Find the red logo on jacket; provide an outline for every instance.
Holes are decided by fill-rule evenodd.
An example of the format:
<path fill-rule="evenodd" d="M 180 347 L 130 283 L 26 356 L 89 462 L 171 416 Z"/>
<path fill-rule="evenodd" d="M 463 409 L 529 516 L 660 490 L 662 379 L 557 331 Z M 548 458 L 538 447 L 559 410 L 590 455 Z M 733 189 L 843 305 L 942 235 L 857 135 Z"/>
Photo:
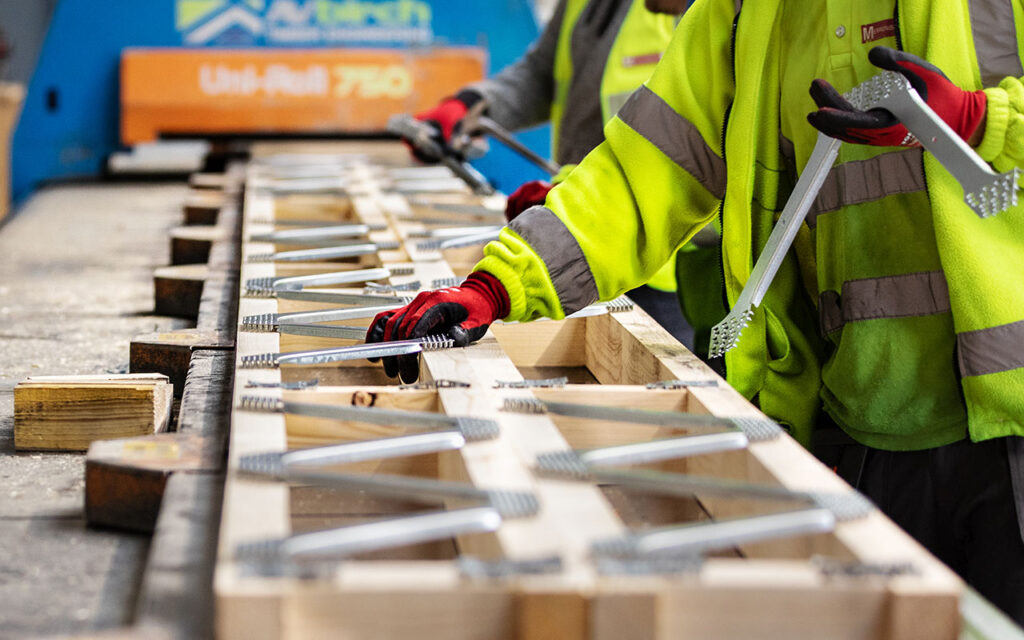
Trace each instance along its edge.
<path fill-rule="evenodd" d="M 885 20 L 861 26 L 862 43 L 867 43 L 872 42 L 889 37 L 894 37 L 896 34 L 896 27 L 894 18 Z"/>

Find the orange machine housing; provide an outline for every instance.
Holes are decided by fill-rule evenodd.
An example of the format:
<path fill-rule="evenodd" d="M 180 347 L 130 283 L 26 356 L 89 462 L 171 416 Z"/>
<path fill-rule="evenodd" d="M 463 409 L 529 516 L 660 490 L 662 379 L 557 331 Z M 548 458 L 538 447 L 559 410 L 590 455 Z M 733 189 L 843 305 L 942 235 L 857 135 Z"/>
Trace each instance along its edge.
<path fill-rule="evenodd" d="M 427 109 L 466 84 L 483 78 L 487 53 L 475 47 L 411 49 L 125 49 L 121 63 L 121 134 L 124 145 L 153 141 L 162 134 L 183 135 L 244 134 L 367 134 L 383 132 L 390 115 Z"/>

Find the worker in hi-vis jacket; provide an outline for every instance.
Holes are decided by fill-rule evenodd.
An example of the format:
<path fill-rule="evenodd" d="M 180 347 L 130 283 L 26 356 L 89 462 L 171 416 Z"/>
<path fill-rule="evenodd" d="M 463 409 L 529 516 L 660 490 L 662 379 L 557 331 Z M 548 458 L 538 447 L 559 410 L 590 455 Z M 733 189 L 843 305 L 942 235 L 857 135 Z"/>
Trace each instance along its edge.
<path fill-rule="evenodd" d="M 553 185 L 562 182 L 580 160 L 604 139 L 603 128 L 630 96 L 649 77 L 671 39 L 675 26 L 688 4 L 687 0 L 561 0 L 543 33 L 523 57 L 494 76 L 468 86 L 416 118 L 434 124 L 441 144 L 448 144 L 474 121 L 471 115 L 483 108 L 487 116 L 508 130 L 516 131 L 550 121 L 552 126 L 552 158 L 563 168 L 550 182 L 534 180 L 523 184 L 507 198 L 506 217 L 511 220 L 531 206 L 542 204 Z M 675 260 L 671 258 L 639 287 L 630 291 L 629 296 L 681 341 L 698 351 L 706 348 L 708 331 L 725 313 L 716 272 L 719 249 L 717 240 L 712 233 L 710 246 L 696 247 L 692 242 L 683 247 L 681 259 L 691 271 L 704 264 L 711 274 L 710 284 L 702 287 L 693 278 L 677 293 Z M 689 324 L 679 312 L 682 303 Z M 690 324 L 698 328 L 696 342 Z"/>
<path fill-rule="evenodd" d="M 700 0 L 688 10 L 655 73 L 606 126 L 604 141 L 539 205 L 512 220 L 461 286 L 420 294 L 407 306 L 381 315 L 371 324 L 366 340 L 374 342 L 448 332 L 462 344 L 479 338 L 494 319 L 560 318 L 595 301 L 613 298 L 648 278 L 698 229 L 716 220 L 721 224 L 723 290 L 734 305 L 821 131 L 846 141 L 777 275 L 736 348 L 725 354 L 727 379 L 991 600 L 1017 620 L 1024 621 L 1024 545 L 1021 526 L 1022 438 L 1024 431 L 1024 204 L 983 220 L 966 205 L 960 185 L 887 110 L 857 111 L 840 94 L 886 69 L 901 74 L 940 117 L 998 172 L 1024 166 L 1024 86 L 1019 43 L 1024 42 L 1019 3 L 1007 1 L 871 0 Z M 415 362 L 403 357 L 384 362 L 388 373 L 415 378 Z"/>

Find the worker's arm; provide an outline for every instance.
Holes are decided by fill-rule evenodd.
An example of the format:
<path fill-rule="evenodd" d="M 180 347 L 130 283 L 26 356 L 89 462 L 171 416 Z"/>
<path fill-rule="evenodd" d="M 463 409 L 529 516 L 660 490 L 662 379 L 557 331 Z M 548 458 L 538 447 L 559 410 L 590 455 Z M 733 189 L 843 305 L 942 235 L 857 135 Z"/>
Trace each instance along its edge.
<path fill-rule="evenodd" d="M 980 156 L 991 163 L 998 171 L 1007 171 L 1014 167 L 1024 167 L 1024 82 L 1019 78 L 1007 77 L 996 87 L 984 90 L 987 97 L 987 113 L 983 124 L 984 134 L 977 150 Z"/>
<path fill-rule="evenodd" d="M 566 0 L 560 0 L 552 17 L 541 35 L 532 45 L 524 56 L 492 77 L 468 86 L 467 90 L 476 91 L 488 101 L 488 116 L 506 129 L 514 131 L 546 122 L 549 118 L 554 89 L 554 64 L 556 50 L 566 8 Z"/>
<path fill-rule="evenodd" d="M 605 140 L 561 183 L 548 194 L 545 206 L 531 208 L 513 221 L 497 241 L 489 244 L 477 269 L 491 273 L 501 281 L 510 296 L 510 320 L 532 319 L 541 316 L 559 318 L 599 299 L 606 300 L 647 281 L 683 243 L 714 217 L 725 189 L 725 164 L 720 154 L 722 125 L 733 93 L 730 45 L 735 3 L 731 0 L 711 0 L 697 4 L 685 15 L 663 59 L 647 84 L 639 89 L 605 129 Z"/>

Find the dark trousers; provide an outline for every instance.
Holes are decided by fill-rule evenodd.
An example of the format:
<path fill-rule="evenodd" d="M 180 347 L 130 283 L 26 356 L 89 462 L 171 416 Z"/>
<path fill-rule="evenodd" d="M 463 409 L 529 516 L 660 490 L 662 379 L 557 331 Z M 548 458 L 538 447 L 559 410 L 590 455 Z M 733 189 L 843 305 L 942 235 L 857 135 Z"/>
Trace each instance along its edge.
<path fill-rule="evenodd" d="M 625 294 L 646 312 L 681 343 L 692 351 L 694 347 L 694 331 L 683 316 L 676 293 L 662 291 L 644 285 L 630 291 Z"/>
<path fill-rule="evenodd" d="M 835 427 L 823 429 L 816 437 L 815 454 L 848 482 L 872 500 L 879 508 L 984 596 L 1020 624 L 1024 624 L 1024 542 L 1022 521 L 1024 486 L 1024 438 L 1009 437 L 974 443 L 967 440 L 927 450 L 906 452 L 881 451 L 855 443 Z"/>

